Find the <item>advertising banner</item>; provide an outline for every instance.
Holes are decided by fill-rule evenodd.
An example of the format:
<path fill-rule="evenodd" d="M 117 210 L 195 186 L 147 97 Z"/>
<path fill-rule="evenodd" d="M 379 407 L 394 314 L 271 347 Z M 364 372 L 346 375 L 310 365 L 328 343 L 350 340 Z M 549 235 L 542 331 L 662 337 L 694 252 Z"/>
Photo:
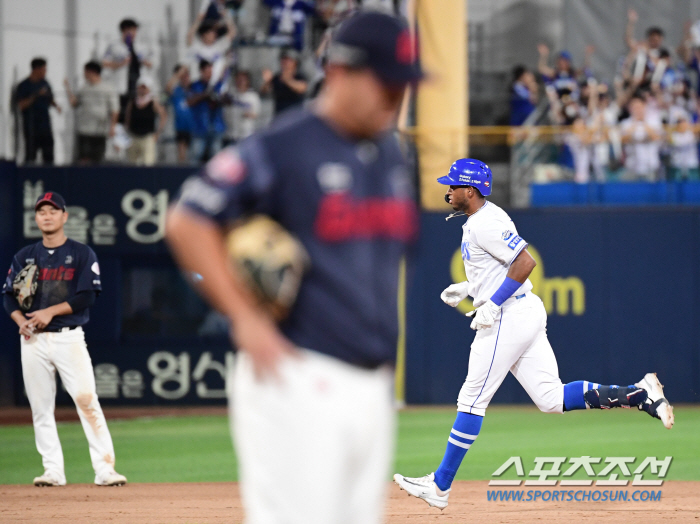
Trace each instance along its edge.
<path fill-rule="evenodd" d="M 100 397 L 106 405 L 223 403 L 226 371 L 234 362 L 225 319 L 206 307 L 175 267 L 163 241 L 166 208 L 192 168 L 127 168 L 123 167 L 19 168 L 6 162 L 0 165 L 1 263 L 9 268 L 11 256 L 21 247 L 42 238 L 34 223 L 33 205 L 38 195 L 49 190 L 61 193 L 68 203 L 67 235 L 91 246 L 99 257 L 103 287 L 85 330 Z M 632 384 L 649 372 L 657 372 L 669 399 L 675 402 L 698 402 L 700 389 L 700 209 L 691 207 L 609 208 L 598 207 L 515 210 L 509 212 L 537 265 L 532 274 L 533 292 L 542 299 L 548 314 L 548 335 L 556 356 L 562 381 L 586 380 L 608 384 Z M 474 335 L 464 314 L 474 307 L 468 299 L 453 310 L 438 298 L 445 287 L 465 279 L 460 246 L 464 217 L 445 222 L 443 213 L 423 213 L 420 241 L 407 265 L 406 342 L 406 403 L 454 404 L 467 373 L 470 345 Z M 0 325 L 3 344 L 0 350 L 0 401 L 26 405 L 19 359 L 19 337 L 14 323 L 3 313 Z M 525 392 L 512 376 L 507 377 L 493 402 L 530 402 Z M 58 403 L 71 403 L 67 394 L 59 388 Z"/>

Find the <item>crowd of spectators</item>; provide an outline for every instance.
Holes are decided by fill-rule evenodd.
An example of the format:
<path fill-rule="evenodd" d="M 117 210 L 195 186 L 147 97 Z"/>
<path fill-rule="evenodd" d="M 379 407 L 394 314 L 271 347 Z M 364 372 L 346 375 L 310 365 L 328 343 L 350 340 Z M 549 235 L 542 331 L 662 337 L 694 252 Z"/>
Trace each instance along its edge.
<path fill-rule="evenodd" d="M 557 162 L 572 171 L 576 182 L 585 183 L 593 179 L 600 182 L 616 179 L 647 181 L 672 180 L 698 180 L 698 135 L 699 131 L 697 98 L 700 93 L 700 23 L 686 25 L 682 40 L 673 54 L 667 47 L 664 31 L 658 27 L 647 28 L 644 40 L 635 40 L 637 13 L 630 8 L 625 36 L 627 51 L 619 60 L 614 78 L 605 80 L 597 77 L 590 66 L 596 49 L 592 46 L 586 47 L 583 67 L 575 68 L 571 53 L 560 51 L 550 66 L 550 49 L 544 44 L 538 45 L 539 61 L 535 72 L 520 64 L 513 69 L 510 122 L 514 126 L 537 123 L 568 126 L 557 149 Z"/>
<path fill-rule="evenodd" d="M 265 35 L 250 30 L 240 31 L 236 22 L 240 10 L 248 0 L 201 0 L 200 8 L 185 37 L 186 51 L 161 90 L 154 68 L 153 52 L 139 37 L 139 22 L 127 17 L 119 25 L 120 38 L 108 45 L 104 54 L 84 64 L 84 80 L 78 87 L 64 81 L 68 103 L 74 111 L 75 133 L 74 160 L 81 164 L 95 164 L 107 161 L 152 166 L 162 157 L 158 151 L 167 141 L 175 144 L 177 162 L 196 164 L 207 160 L 224 146 L 244 139 L 261 126 L 262 100 L 269 100 L 273 116 L 303 104 L 315 95 L 322 80 L 323 50 L 330 31 L 349 14 L 360 8 L 371 8 L 397 12 L 397 0 L 258 0 L 268 11 L 270 24 Z M 39 154 L 44 165 L 54 161 L 50 108 L 61 110 L 46 79 L 47 63 L 42 57 L 31 61 L 31 74 L 15 88 L 15 106 L 21 116 L 26 163 L 35 163 Z M 276 58 L 268 64 L 254 64 L 258 69 L 245 70 L 238 66 L 240 50 L 251 45 L 272 49 Z M 247 40 L 240 33 L 253 36 Z"/>

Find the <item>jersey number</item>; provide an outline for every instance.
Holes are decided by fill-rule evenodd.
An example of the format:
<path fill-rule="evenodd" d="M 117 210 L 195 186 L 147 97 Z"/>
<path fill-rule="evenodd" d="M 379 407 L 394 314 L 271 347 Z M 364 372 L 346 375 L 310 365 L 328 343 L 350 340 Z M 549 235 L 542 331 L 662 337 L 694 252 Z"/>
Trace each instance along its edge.
<path fill-rule="evenodd" d="M 461 245 L 461 251 L 463 261 L 470 260 L 470 254 L 468 249 L 469 245 L 469 242 L 463 242 Z"/>

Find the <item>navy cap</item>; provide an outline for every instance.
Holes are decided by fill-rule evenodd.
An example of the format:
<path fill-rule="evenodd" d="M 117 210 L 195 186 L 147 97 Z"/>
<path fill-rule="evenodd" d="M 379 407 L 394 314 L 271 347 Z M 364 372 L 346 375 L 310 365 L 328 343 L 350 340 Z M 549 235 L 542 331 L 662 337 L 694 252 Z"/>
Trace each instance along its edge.
<path fill-rule="evenodd" d="M 37 199 L 35 206 L 35 212 L 42 204 L 51 204 L 56 208 L 65 211 L 66 207 L 65 201 L 61 195 L 57 193 L 53 192 L 46 192 Z"/>
<path fill-rule="evenodd" d="M 420 66 L 416 41 L 412 36 L 406 23 L 400 18 L 374 11 L 362 12 L 362 11 L 342 23 L 334 35 L 328 50 L 328 62 L 355 68 L 371 68 L 384 84 L 400 85 L 418 81 L 424 76 Z"/>

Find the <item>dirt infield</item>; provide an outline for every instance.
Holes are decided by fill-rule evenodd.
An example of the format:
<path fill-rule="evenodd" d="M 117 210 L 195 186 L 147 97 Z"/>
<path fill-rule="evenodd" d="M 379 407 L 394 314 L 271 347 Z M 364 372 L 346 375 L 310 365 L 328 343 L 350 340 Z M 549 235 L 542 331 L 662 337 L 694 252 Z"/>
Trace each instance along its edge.
<path fill-rule="evenodd" d="M 0 522 L 31 524 L 50 522 L 60 524 L 126 523 L 132 524 L 210 524 L 242 522 L 243 513 L 236 483 L 204 483 L 200 484 L 133 484 L 117 488 L 108 488 L 89 485 L 71 485 L 59 488 L 36 488 L 32 486 L 0 486 Z M 584 523 L 616 522 L 673 523 L 700 523 L 700 482 L 666 482 L 661 488 L 663 497 L 657 502 L 487 502 L 487 482 L 459 481 L 454 484 L 449 507 L 443 511 L 428 507 L 423 501 L 409 497 L 392 483 L 386 521 L 390 524 L 439 523 L 514 523 L 523 524 L 549 522 Z M 634 488 L 628 487 L 630 497 Z"/>

